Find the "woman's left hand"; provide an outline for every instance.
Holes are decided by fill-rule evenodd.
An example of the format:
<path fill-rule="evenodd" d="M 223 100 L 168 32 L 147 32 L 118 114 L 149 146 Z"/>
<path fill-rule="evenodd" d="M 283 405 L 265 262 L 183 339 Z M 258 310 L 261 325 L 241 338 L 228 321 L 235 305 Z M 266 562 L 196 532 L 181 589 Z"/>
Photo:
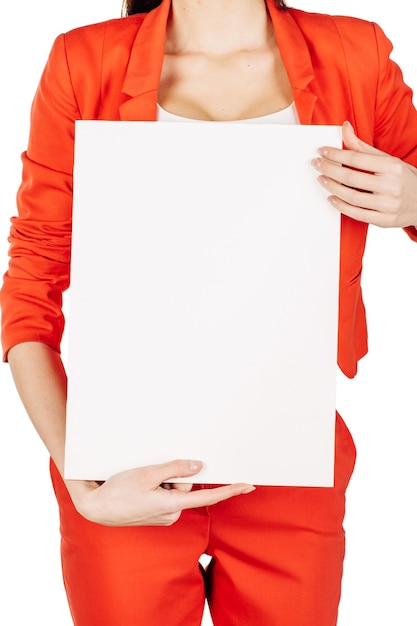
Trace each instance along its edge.
<path fill-rule="evenodd" d="M 318 179 L 321 185 L 331 194 L 328 199 L 331 204 L 342 213 L 354 219 L 382 227 L 404 227 L 417 225 L 417 169 L 398 158 L 389 155 L 365 143 L 358 138 L 349 122 L 344 122 L 342 132 L 345 149 L 330 147 L 323 147 L 318 150 L 320 156 L 312 160 L 312 164 L 321 174 Z"/>

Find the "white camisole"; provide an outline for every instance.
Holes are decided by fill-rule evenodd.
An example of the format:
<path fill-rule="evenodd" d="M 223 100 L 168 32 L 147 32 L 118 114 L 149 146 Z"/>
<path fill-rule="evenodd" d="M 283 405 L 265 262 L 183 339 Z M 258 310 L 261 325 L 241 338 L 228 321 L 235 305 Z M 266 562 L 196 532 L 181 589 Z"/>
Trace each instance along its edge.
<path fill-rule="evenodd" d="M 294 102 L 287 107 L 279 111 L 263 116 L 239 120 L 234 120 L 226 123 L 261 123 L 284 124 L 299 124 L 299 120 L 295 104 Z M 164 122 L 201 122 L 202 120 L 184 117 L 170 113 L 158 104 L 157 107 L 157 121 Z"/>

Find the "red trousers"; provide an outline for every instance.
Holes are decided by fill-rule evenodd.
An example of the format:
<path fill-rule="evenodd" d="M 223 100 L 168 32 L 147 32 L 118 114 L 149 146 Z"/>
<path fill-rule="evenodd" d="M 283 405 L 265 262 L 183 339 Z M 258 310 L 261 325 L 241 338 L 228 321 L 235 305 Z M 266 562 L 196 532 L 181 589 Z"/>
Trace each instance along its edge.
<path fill-rule="evenodd" d="M 336 626 L 345 545 L 343 525 L 346 489 L 355 463 L 355 448 L 351 435 L 338 415 L 336 421 L 335 488 L 259 487 L 252 493 L 236 497 L 211 507 L 185 511 L 174 525 L 167 527 L 106 527 L 87 521 L 76 512 L 56 468 L 51 466 L 53 482 L 60 509 L 63 575 L 71 613 L 76 626 L 200 626 L 206 596 L 215 626 Z M 201 554 L 211 555 L 213 559 L 205 572 L 199 564 Z"/>

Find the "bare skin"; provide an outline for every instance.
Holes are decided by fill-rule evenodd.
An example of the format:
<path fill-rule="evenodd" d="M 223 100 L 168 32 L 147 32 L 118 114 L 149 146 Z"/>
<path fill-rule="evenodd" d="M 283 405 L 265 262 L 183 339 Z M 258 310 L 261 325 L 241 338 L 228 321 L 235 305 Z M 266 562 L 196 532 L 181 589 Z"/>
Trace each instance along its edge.
<path fill-rule="evenodd" d="M 290 105 L 293 100 L 292 91 L 277 45 L 271 22 L 263 0 L 233 0 L 226 2 L 219 0 L 197 2 L 193 0 L 178 0 L 173 2 L 171 15 L 168 23 L 165 56 L 158 97 L 160 105 L 174 114 L 196 119 L 225 121 L 257 117 L 278 111 Z"/>
<path fill-rule="evenodd" d="M 319 149 L 319 156 L 313 160 L 312 164 L 321 174 L 318 179 L 320 184 L 330 192 L 329 201 L 340 212 L 354 219 L 385 228 L 396 227 L 417 226 L 417 169 L 404 161 L 378 150 L 362 141 L 356 136 L 350 123 L 345 122 L 342 130 L 345 149 L 343 150 L 328 146 Z"/>

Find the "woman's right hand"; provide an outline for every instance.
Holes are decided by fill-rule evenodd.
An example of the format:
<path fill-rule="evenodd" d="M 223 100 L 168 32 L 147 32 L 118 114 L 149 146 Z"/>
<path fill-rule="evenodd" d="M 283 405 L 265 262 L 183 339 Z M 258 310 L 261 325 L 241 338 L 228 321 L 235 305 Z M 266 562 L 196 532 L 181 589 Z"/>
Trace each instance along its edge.
<path fill-rule="evenodd" d="M 70 480 L 65 481 L 74 505 L 80 514 L 90 521 L 109 526 L 169 526 L 179 519 L 182 510 L 211 505 L 235 496 L 248 493 L 254 490 L 254 486 L 242 483 L 192 491 L 192 483 L 174 483 L 164 484 L 169 480 L 193 476 L 202 469 L 201 461 L 175 460 L 164 464 L 142 467 L 124 471 L 112 476 L 101 485 L 94 481 Z"/>

